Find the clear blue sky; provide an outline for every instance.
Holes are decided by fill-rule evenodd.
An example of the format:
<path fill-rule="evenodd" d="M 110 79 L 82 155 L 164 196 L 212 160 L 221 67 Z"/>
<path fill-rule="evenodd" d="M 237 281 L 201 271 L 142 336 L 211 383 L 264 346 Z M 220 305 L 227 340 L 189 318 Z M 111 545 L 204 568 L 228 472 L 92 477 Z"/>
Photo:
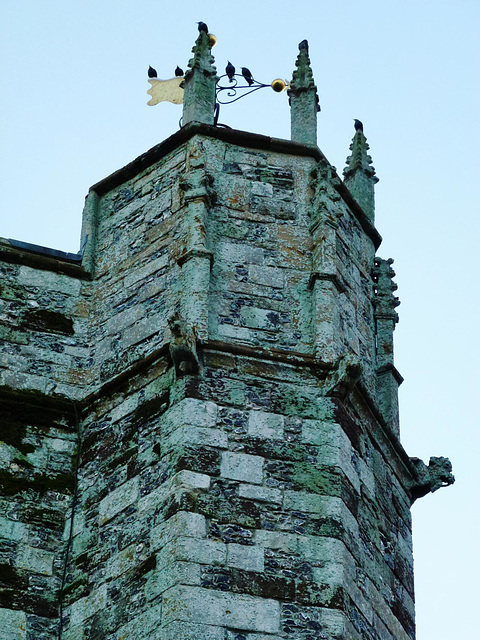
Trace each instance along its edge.
<path fill-rule="evenodd" d="M 248 66 L 261 82 L 292 75 L 299 42 L 307 37 L 321 105 L 318 145 L 341 172 L 353 132 L 353 118 L 362 119 L 380 181 L 377 187 L 377 227 L 385 240 L 378 255 L 395 259 L 401 320 L 396 332 L 396 365 L 405 378 L 400 397 L 402 441 L 409 454 L 428 460 L 431 454 L 451 457 L 458 483 L 418 501 L 413 509 L 416 570 L 418 640 L 447 640 L 478 637 L 477 597 L 480 568 L 476 544 L 480 536 L 478 488 L 480 481 L 478 458 L 480 443 L 477 409 L 479 346 L 477 257 L 479 250 L 479 52 L 480 4 L 477 0 L 411 0 L 329 1 L 199 2 L 165 3 L 147 0 L 17 0 L 0 2 L 0 235 L 70 251 L 78 251 L 83 200 L 89 187 L 176 131 L 182 108 L 167 103 L 148 108 L 146 68 L 153 64 L 161 77 L 171 77 L 176 64 L 186 67 L 197 32 L 195 21 L 204 20 L 219 39 L 213 52 L 222 71 L 228 58 L 237 66 Z M 288 98 L 266 90 L 222 110 L 222 121 L 233 127 L 285 138 L 289 137 Z"/>

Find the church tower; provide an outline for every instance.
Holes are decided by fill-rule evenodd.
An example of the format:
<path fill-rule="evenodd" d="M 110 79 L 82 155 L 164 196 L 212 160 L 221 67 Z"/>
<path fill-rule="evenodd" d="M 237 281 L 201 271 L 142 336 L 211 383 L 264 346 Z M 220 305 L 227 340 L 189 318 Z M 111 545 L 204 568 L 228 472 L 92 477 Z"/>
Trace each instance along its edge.
<path fill-rule="evenodd" d="M 410 640 L 415 638 L 411 506 L 415 499 L 453 482 L 449 460 L 432 457 L 428 465 L 407 455 L 400 442 L 397 395 L 402 378 L 393 362 L 393 334 L 397 318 L 393 263 L 376 255 L 382 239 L 374 226 L 374 172 L 361 122 L 357 126 L 343 182 L 316 144 L 319 103 L 306 41 L 301 42 L 289 93 L 293 139 L 283 140 L 216 126 L 216 74 L 209 33 L 200 30 L 183 83 L 183 119 L 180 131 L 90 189 L 83 214 L 81 253 L 74 255 L 13 241 L 1 241 L 0 498 L 0 638 L 18 640 Z"/>

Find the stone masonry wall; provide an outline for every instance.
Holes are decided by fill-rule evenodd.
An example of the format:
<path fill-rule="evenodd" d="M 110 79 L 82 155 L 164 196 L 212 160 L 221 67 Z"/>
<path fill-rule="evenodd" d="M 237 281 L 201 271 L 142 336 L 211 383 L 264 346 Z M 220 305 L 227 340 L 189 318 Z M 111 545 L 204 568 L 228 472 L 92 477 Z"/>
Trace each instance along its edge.
<path fill-rule="evenodd" d="M 90 370 L 92 363 L 92 356 L 87 333 L 88 304 L 90 283 L 80 278 L 57 271 L 53 259 L 49 268 L 36 268 L 34 260 L 29 264 L 28 255 L 24 255 L 23 265 L 10 262 L 0 263 L 0 385 L 20 389 L 35 389 L 43 393 L 65 395 L 71 398 L 81 398 L 91 383 Z M 9 259 L 11 255 L 7 254 L 3 257 Z"/>
<path fill-rule="evenodd" d="M 74 464 L 78 434 L 78 422 L 74 401 L 84 396 L 91 383 L 92 354 L 87 338 L 88 295 L 90 284 L 85 273 L 69 264 L 12 249 L 5 241 L 0 244 L 3 261 L 0 265 L 0 539 L 0 639 L 37 640 L 57 637 L 59 600 L 64 570 L 67 526 L 70 516 L 75 483 Z"/>
<path fill-rule="evenodd" d="M 362 427 L 336 398 L 322 397 L 316 377 L 297 367 L 210 351 L 205 354 L 205 368 L 199 380 L 184 378 L 173 383 L 167 363 L 162 360 L 151 370 L 98 403 L 85 420 L 79 503 L 67 588 L 65 640 L 89 638 L 194 640 L 341 639 L 397 640 L 413 637 L 413 597 L 409 502 L 398 476 L 385 462 L 370 427 Z"/>
<path fill-rule="evenodd" d="M 165 336 L 168 318 L 172 313 L 178 298 L 178 283 L 180 268 L 174 259 L 179 253 L 177 246 L 180 241 L 182 216 L 178 183 L 185 166 L 186 148 L 179 148 L 160 164 L 149 168 L 115 190 L 106 194 L 99 202 L 95 268 L 96 285 L 93 297 L 91 320 L 91 340 L 95 345 L 95 359 L 97 382 L 102 383 L 112 378 L 129 365 L 145 356 L 168 340 L 170 335 Z"/>
<path fill-rule="evenodd" d="M 89 200 L 89 236 L 86 250 L 92 270 L 33 264 L 10 256 L 2 270 L 1 380 L 9 428 L 0 432 L 0 537 L 5 541 L 4 578 L 0 588 L 0 623 L 18 640 L 49 640 L 58 637 L 58 611 L 63 608 L 61 640 L 317 640 L 400 640 L 414 637 L 412 569 L 408 480 L 405 455 L 383 419 L 376 400 L 372 270 L 375 247 L 373 232 L 348 200 L 333 169 L 319 153 L 253 136 L 248 143 L 234 132 L 218 133 L 189 135 L 150 162 L 145 157 L 95 187 L 96 197 Z M 171 317 L 180 317 L 186 332 L 174 340 Z"/>
<path fill-rule="evenodd" d="M 311 175 L 316 165 L 314 159 L 233 147 L 217 140 L 194 137 L 187 145 L 175 150 L 160 163 L 147 169 L 103 196 L 99 202 L 95 273 L 96 281 L 92 304 L 90 341 L 95 344 L 95 362 L 99 383 L 105 382 L 127 366 L 170 340 L 167 318 L 177 309 L 182 309 L 188 322 L 198 311 L 189 311 L 189 291 L 203 286 L 208 300 L 204 313 L 210 338 L 306 353 L 312 353 L 316 330 L 313 318 L 314 295 L 311 285 L 313 249 L 311 230 L 312 218 L 321 207 L 315 200 Z M 374 251 L 372 243 L 340 197 L 327 193 L 337 228 L 332 241 L 334 274 L 341 286 L 341 293 L 323 300 L 322 305 L 335 307 L 337 316 L 335 340 L 339 345 L 335 356 L 353 352 L 362 358 L 367 376 L 373 371 L 374 349 L 371 267 Z M 182 256 L 200 243 L 213 256 L 210 283 L 195 283 L 198 270 L 190 271 Z M 209 200 L 207 221 L 203 222 L 196 211 L 189 212 L 202 197 Z M 317 190 L 329 182 L 323 176 Z M 326 225 L 321 225 L 324 240 Z"/>
<path fill-rule="evenodd" d="M 71 513 L 72 497 L 74 490 L 74 462 L 77 438 L 77 427 L 73 404 L 67 401 L 54 400 L 36 391 L 11 391 L 1 387 L 0 394 L 1 444 L 0 449 L 0 638 L 7 640 L 36 640 L 58 637 L 58 594 L 62 584 L 65 560 L 66 524 Z"/>
<path fill-rule="evenodd" d="M 309 232 L 308 176 L 314 165 L 313 159 L 291 157 L 217 145 L 216 154 L 206 153 L 206 170 L 218 177 L 214 185 L 217 201 L 213 213 L 211 232 L 214 239 L 215 258 L 212 275 L 212 307 L 210 315 L 210 338 L 308 353 L 312 351 L 313 342 L 310 283 L 312 242 Z"/>

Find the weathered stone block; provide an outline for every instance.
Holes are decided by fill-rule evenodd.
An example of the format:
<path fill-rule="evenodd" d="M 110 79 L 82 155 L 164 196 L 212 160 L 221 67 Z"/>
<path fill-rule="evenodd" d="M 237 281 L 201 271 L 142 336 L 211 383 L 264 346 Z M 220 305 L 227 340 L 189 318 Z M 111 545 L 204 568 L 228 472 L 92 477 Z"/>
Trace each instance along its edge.
<path fill-rule="evenodd" d="M 260 196 L 265 197 L 271 197 L 273 194 L 273 187 L 271 184 L 259 182 L 252 182 L 252 186 L 251 191 L 252 195 Z"/>
<path fill-rule="evenodd" d="M 248 423 L 248 433 L 252 436 L 262 438 L 282 439 L 284 436 L 284 429 L 285 419 L 283 415 L 258 411 L 250 411 Z"/>
<path fill-rule="evenodd" d="M 253 264 L 262 265 L 264 261 L 264 252 L 261 248 L 253 247 L 248 245 L 238 244 L 220 241 L 217 245 L 217 253 L 220 259 L 221 260 L 227 263 L 244 264 Z"/>
<path fill-rule="evenodd" d="M 182 424 L 193 425 L 197 427 L 214 427 L 216 423 L 217 413 L 217 405 L 213 402 L 200 400 L 193 398 L 184 398 L 176 404 L 163 415 L 162 422 L 167 433 L 177 428 Z"/>
<path fill-rule="evenodd" d="M 168 264 L 168 255 L 165 254 L 156 259 L 148 262 L 145 266 L 138 268 L 126 277 L 125 276 L 124 285 L 126 289 L 134 285 L 140 281 L 144 281 L 157 272 L 165 268 Z"/>
<path fill-rule="evenodd" d="M 145 595 L 148 601 L 154 600 L 166 591 L 176 585 L 189 585 L 200 586 L 202 565 L 198 563 L 180 561 L 172 556 L 169 563 L 159 569 L 158 568 L 151 572 L 147 577 L 145 587 Z"/>
<path fill-rule="evenodd" d="M 162 630 L 162 640 L 224 640 L 225 636 L 225 632 L 223 627 L 209 625 L 193 624 L 182 622 L 173 622 Z"/>
<path fill-rule="evenodd" d="M 17 542 L 23 539 L 26 534 L 26 527 L 24 523 L 16 521 L 0 516 L 0 539 L 15 541 Z"/>
<path fill-rule="evenodd" d="M 241 484 L 239 488 L 239 497 L 245 498 L 261 502 L 272 503 L 279 505 L 282 504 L 283 499 L 283 495 L 281 490 L 272 487 L 260 486 L 249 484 Z"/>
<path fill-rule="evenodd" d="M 52 575 L 53 569 L 54 553 L 23 544 L 18 547 L 18 549 L 15 560 L 15 566 L 21 569 L 28 569 L 36 573 L 47 576 Z"/>
<path fill-rule="evenodd" d="M 54 273 L 44 270 L 40 270 L 27 266 L 21 266 L 16 279 L 17 283 L 29 287 L 37 287 L 41 289 L 64 293 L 76 297 L 80 294 L 82 284 L 80 280 L 75 279 L 62 274 Z"/>
<path fill-rule="evenodd" d="M 116 633 L 115 640 L 132 640 L 133 637 L 136 640 L 164 640 L 163 632 L 160 626 L 162 608 L 160 603 L 150 607 L 147 611 L 135 616 L 133 620 L 122 626 Z"/>
<path fill-rule="evenodd" d="M 63 631 L 62 636 L 62 640 L 84 640 L 85 636 L 83 626 L 78 626 L 74 627 L 69 627 Z"/>
<path fill-rule="evenodd" d="M 279 631 L 280 623 L 280 608 L 277 601 L 236 594 L 224 593 L 196 587 L 185 587 L 177 586 L 165 593 L 163 601 L 163 617 L 165 626 L 175 621 L 194 622 L 198 624 L 209 624 L 215 626 L 222 626 L 249 631 L 272 633 Z"/>
<path fill-rule="evenodd" d="M 284 273 L 281 268 L 262 266 L 252 264 L 248 266 L 248 277 L 251 282 L 269 287 L 281 289 L 284 285 Z"/>
<path fill-rule="evenodd" d="M 233 567 L 246 570 L 247 571 L 260 572 L 264 572 L 264 552 L 262 548 L 231 543 L 227 545 L 227 565 Z"/>
<path fill-rule="evenodd" d="M 160 548 L 160 552 L 158 558 L 158 564 L 159 568 L 164 567 L 171 563 L 173 559 L 184 562 L 203 564 L 222 565 L 226 564 L 227 549 L 224 543 L 206 539 L 187 538 L 179 537 L 163 547 L 163 540 L 152 537 L 152 546 Z"/>
<path fill-rule="evenodd" d="M 263 483 L 263 466 L 264 460 L 262 457 L 239 453 L 225 451 L 222 455 L 221 468 L 221 476 L 229 479 L 258 484 Z"/>
<path fill-rule="evenodd" d="M 242 307 L 240 314 L 241 319 L 245 326 L 255 329 L 258 329 L 274 331 L 278 329 L 281 319 L 277 311 L 270 309 L 266 309 L 255 307 Z"/>
<path fill-rule="evenodd" d="M 228 437 L 226 433 L 220 429 L 208 428 L 193 426 L 181 426 L 171 433 L 169 437 L 164 440 L 164 448 L 175 447 L 179 445 L 202 445 L 227 449 L 228 447 Z"/>
<path fill-rule="evenodd" d="M 241 342 L 252 342 L 254 339 L 254 337 L 249 329 L 245 327 L 236 326 L 229 324 L 219 324 L 217 329 L 219 337 L 226 338 L 233 338 Z"/>
<path fill-rule="evenodd" d="M 27 636 L 27 623 L 26 614 L 22 611 L 3 608 L 0 608 L 0 640 L 26 640 Z"/>
<path fill-rule="evenodd" d="M 134 412 L 138 405 L 138 398 L 135 394 L 121 401 L 112 411 L 111 414 L 110 413 L 112 422 L 115 422 Z"/>
<path fill-rule="evenodd" d="M 145 309 L 140 306 L 135 306 L 127 309 L 119 313 L 118 313 L 107 321 L 105 328 L 108 335 L 112 335 L 117 333 L 132 325 L 143 317 L 145 313 Z"/>
<path fill-rule="evenodd" d="M 210 486 L 210 476 L 187 470 L 182 470 L 173 476 L 171 484 L 173 490 L 184 489 L 192 489 L 207 490 Z"/>
<path fill-rule="evenodd" d="M 102 525 L 110 520 L 137 500 L 139 496 L 139 478 L 135 477 L 122 484 L 122 485 L 114 490 L 99 502 L 99 524 Z"/>
<path fill-rule="evenodd" d="M 314 513 L 322 516 L 326 516 L 332 512 L 332 498 L 329 496 L 325 496 L 299 491 L 293 491 L 287 490 L 284 494 L 284 509 L 289 510 L 302 511 L 310 513 Z"/>
<path fill-rule="evenodd" d="M 158 528 L 165 541 L 175 538 L 180 531 L 182 536 L 189 537 L 202 538 L 206 537 L 206 520 L 204 516 L 200 514 L 183 511 L 179 511 Z"/>

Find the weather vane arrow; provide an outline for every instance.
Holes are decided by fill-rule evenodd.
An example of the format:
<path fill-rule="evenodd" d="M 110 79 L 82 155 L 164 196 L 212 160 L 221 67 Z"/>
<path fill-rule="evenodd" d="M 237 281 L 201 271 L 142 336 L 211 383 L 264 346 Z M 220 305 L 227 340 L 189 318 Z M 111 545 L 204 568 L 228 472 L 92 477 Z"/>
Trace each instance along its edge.
<path fill-rule="evenodd" d="M 153 106 L 161 102 L 166 101 L 176 104 L 183 104 L 183 99 L 184 89 L 180 86 L 184 79 L 183 77 L 174 77 L 174 78 L 163 80 L 156 78 L 149 78 L 148 82 L 153 86 L 146 92 L 152 97 L 146 104 L 150 106 Z"/>
<path fill-rule="evenodd" d="M 177 66 L 175 70 L 175 77 L 166 80 L 162 80 L 157 77 L 157 72 L 153 67 L 149 66 L 148 71 L 148 82 L 153 86 L 146 92 L 152 97 L 146 104 L 153 106 L 164 101 L 168 101 L 177 104 L 182 104 L 184 91 L 181 85 L 184 79 L 184 74 L 182 69 Z"/>

